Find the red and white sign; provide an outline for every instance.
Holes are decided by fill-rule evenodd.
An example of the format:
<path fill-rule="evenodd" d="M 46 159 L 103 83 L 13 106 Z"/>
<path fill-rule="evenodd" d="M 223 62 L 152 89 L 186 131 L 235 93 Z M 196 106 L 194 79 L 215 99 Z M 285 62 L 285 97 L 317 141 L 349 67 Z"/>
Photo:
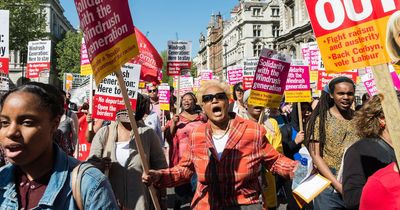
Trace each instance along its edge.
<path fill-rule="evenodd" d="M 9 11 L 7 10 L 0 10 L 0 60 L 0 75 L 1 73 L 5 74 L 8 74 L 9 68 Z"/>
<path fill-rule="evenodd" d="M 51 43 L 50 39 L 45 41 L 32 41 L 28 42 L 27 68 L 27 75 L 26 73 L 27 78 L 39 78 L 42 71 L 47 71 L 48 74 L 50 72 L 51 54 Z"/>
<path fill-rule="evenodd" d="M 115 74 L 113 73 L 103 79 L 97 88 L 96 93 L 94 97 L 93 116 L 95 118 L 107 120 L 115 120 L 117 111 L 122 109 L 126 109 L 121 93 L 121 90 L 118 84 L 118 81 Z M 139 83 L 140 71 L 141 66 L 137 64 L 127 64 L 122 67 L 121 71 L 124 78 L 128 94 L 133 110 L 136 106 L 137 92 L 139 87 Z"/>
<path fill-rule="evenodd" d="M 345 72 L 328 74 L 326 71 L 322 70 L 321 69 L 318 73 L 317 90 L 323 90 L 326 84 L 327 84 L 334 78 L 341 76 L 347 77 L 351 79 L 355 82 L 357 79 L 357 77 L 358 73 L 354 71 Z"/>
<path fill-rule="evenodd" d="M 243 70 L 243 89 L 246 90 L 251 88 L 253 81 L 254 76 L 259 59 L 258 57 L 254 57 L 252 58 L 248 58 L 244 61 Z"/>
<path fill-rule="evenodd" d="M 228 66 L 227 68 L 227 72 L 228 84 L 230 85 L 234 85 L 243 81 L 243 67 L 238 65 L 234 65 L 236 66 Z"/>
<path fill-rule="evenodd" d="M 167 75 L 172 76 L 176 76 L 180 75 L 180 71 L 183 69 L 190 69 L 191 67 L 191 58 L 192 42 L 190 41 L 168 41 L 167 62 Z"/>

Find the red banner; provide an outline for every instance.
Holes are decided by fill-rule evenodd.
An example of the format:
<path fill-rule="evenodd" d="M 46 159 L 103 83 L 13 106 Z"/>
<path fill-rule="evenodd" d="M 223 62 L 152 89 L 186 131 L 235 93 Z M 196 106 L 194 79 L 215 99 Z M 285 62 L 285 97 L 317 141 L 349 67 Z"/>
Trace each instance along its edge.
<path fill-rule="evenodd" d="M 135 33 L 139 48 L 139 52 L 140 54 L 134 58 L 131 62 L 133 63 L 142 65 L 140 79 L 149 82 L 154 82 L 159 83 L 158 76 L 160 70 L 162 69 L 163 65 L 163 61 L 161 57 L 158 53 L 157 51 L 147 38 L 137 29 L 139 28 L 135 28 Z"/>
<path fill-rule="evenodd" d="M 47 63 L 35 63 L 27 64 L 27 73 L 26 77 L 29 78 L 38 78 L 41 71 L 42 72 L 44 70 L 50 70 L 50 63 L 46 62 Z"/>
<path fill-rule="evenodd" d="M 8 74 L 9 70 L 9 59 L 7 58 L 0 58 L 0 73 Z"/>

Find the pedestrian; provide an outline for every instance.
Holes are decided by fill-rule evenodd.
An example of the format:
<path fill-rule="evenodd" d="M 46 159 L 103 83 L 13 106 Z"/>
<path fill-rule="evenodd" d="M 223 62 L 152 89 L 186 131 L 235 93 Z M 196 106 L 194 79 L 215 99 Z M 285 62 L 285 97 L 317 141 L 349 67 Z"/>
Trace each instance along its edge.
<path fill-rule="evenodd" d="M 10 91 L 2 97 L 1 102 L 0 120 L 1 124 L 0 133 L 0 144 L 4 148 L 6 158 L 11 163 L 0 169 L 0 209 L 78 209 L 77 203 L 82 203 L 85 209 L 119 209 L 109 183 L 105 176 L 97 168 L 91 167 L 84 171 L 78 170 L 78 174 L 83 174 L 80 179 L 76 178 L 74 183 L 80 184 L 79 197 L 72 194 L 72 171 L 79 164 L 78 160 L 70 157 L 55 144 L 53 139 L 62 115 L 64 114 L 63 99 L 57 88 L 47 84 L 30 82 Z"/>
<path fill-rule="evenodd" d="M 225 83 L 212 80 L 204 82 L 197 92 L 197 99 L 200 103 L 208 119 L 207 123 L 197 126 L 193 131 L 190 138 L 188 147 L 179 163 L 172 168 L 160 170 L 150 170 L 148 174 L 143 176 L 143 181 L 148 184 L 154 183 L 156 187 L 171 187 L 188 182 L 193 174 L 197 174 L 197 188 L 190 207 L 195 210 L 218 209 L 262 209 L 260 198 L 261 190 L 258 179 L 262 165 L 271 172 L 276 173 L 288 178 L 293 176 L 297 163 L 276 152 L 268 142 L 265 136 L 266 132 L 264 128 L 255 122 L 244 119 L 233 113 L 228 113 L 228 106 L 229 86 Z"/>
<path fill-rule="evenodd" d="M 194 128 L 206 122 L 206 118 L 201 112 L 201 108 L 197 106 L 197 100 L 195 96 L 192 92 L 188 92 L 182 96 L 181 105 L 181 113 L 174 115 L 172 119 L 166 124 L 166 128 L 165 137 L 169 145 L 169 167 L 173 167 L 178 164 L 181 159 L 183 154 L 188 148 L 189 139 L 192 132 Z M 192 189 L 196 187 L 191 185 L 191 183 L 186 183 L 175 187 L 175 197 L 174 210 L 181 209 L 181 206 L 192 199 L 194 191 Z"/>
<path fill-rule="evenodd" d="M 340 179 L 341 175 L 340 170 L 344 152 L 353 142 L 359 139 L 355 132 L 355 124 L 353 120 L 354 111 L 350 108 L 354 100 L 355 88 L 354 82 L 350 79 L 346 77 L 338 77 L 333 79 L 325 86 L 318 104 L 312 113 L 307 125 L 306 138 L 311 156 L 316 167 L 319 173 L 331 181 L 331 186 L 326 189 L 314 199 L 314 208 L 317 210 L 321 209 L 325 210 L 334 209 L 345 209 L 344 203 L 342 197 L 343 193 L 342 186 Z"/>
<path fill-rule="evenodd" d="M 144 99 L 144 102 L 146 107 L 146 111 L 144 116 L 143 117 L 144 124 L 153 129 L 159 138 L 159 141 L 162 146 L 163 146 L 163 140 L 161 128 L 160 119 L 156 113 L 152 111 L 152 107 L 149 96 L 145 95 L 143 95 Z"/>
<path fill-rule="evenodd" d="M 268 141 L 272 146 L 275 150 L 282 154 L 283 153 L 282 144 L 282 138 L 278 123 L 275 119 L 271 118 L 267 115 L 262 115 L 263 112 L 265 112 L 265 108 L 261 106 L 255 106 L 248 103 L 249 96 L 251 90 L 246 90 L 244 93 L 243 99 L 245 106 L 247 110 L 247 115 L 241 117 L 248 119 L 254 122 L 259 123 L 265 128 L 266 133 L 266 137 Z M 262 187 L 264 205 L 264 209 L 272 210 L 275 209 L 278 205 L 276 180 L 274 175 L 263 167 L 261 171 Z M 260 120 L 261 115 L 262 119 Z"/>
<path fill-rule="evenodd" d="M 242 82 L 239 82 L 233 86 L 233 90 L 234 90 L 232 95 L 233 95 L 234 102 L 230 103 L 229 106 L 229 112 L 233 112 L 240 115 L 240 116 L 244 116 L 248 113 L 246 113 L 246 109 L 244 105 L 243 96 L 244 92 Z"/>
<path fill-rule="evenodd" d="M 102 168 L 109 167 L 109 179 L 114 193 L 121 208 L 128 209 L 136 209 L 147 210 L 152 209 L 152 203 L 147 186 L 142 183 L 141 179 L 143 173 L 143 169 L 140 156 L 137 149 L 135 141 L 135 137 L 131 135 L 132 129 L 128 115 L 127 110 L 119 110 L 117 113 L 117 119 L 109 125 L 103 127 L 95 134 L 91 147 L 88 161 Z M 148 107 L 144 101 L 143 95 L 138 94 L 135 114 L 135 118 L 145 154 L 147 163 L 151 169 L 158 169 L 167 168 L 167 164 L 157 135 L 154 130 L 144 124 L 142 120 Z"/>
<path fill-rule="evenodd" d="M 383 99 L 383 95 L 375 95 L 356 113 L 354 119 L 356 127 L 356 130 L 361 139 L 352 145 L 346 152 L 344 160 L 343 177 L 343 198 L 347 209 L 359 209 L 359 204 L 362 190 L 368 178 L 378 170 L 388 165 L 396 160 L 395 153 L 392 145 L 392 141 L 388 131 L 381 103 Z"/>
<path fill-rule="evenodd" d="M 300 123 L 302 123 L 304 129 L 305 128 L 312 111 L 311 103 L 305 102 L 300 103 L 302 118 L 302 122 L 299 121 L 298 108 L 298 104 L 296 103 L 293 104 L 291 113 L 290 114 L 290 122 L 282 127 L 281 128 L 282 140 L 283 152 L 285 156 L 291 159 L 301 161 L 301 155 L 298 153 L 302 146 L 305 138 L 305 134 L 304 130 L 300 130 Z M 296 201 L 293 196 L 292 191 L 292 180 L 283 180 L 283 186 L 284 194 L 286 198 L 287 202 L 287 210 L 298 210 L 300 209 Z M 310 209 L 309 206 L 302 209 Z"/>
<path fill-rule="evenodd" d="M 61 118 L 58 129 L 59 130 L 57 134 L 56 141 L 61 148 L 69 155 L 73 156 L 76 150 L 75 146 L 76 147 L 78 139 L 78 135 L 77 135 L 79 127 L 78 125 L 79 123 L 78 119 L 76 114 L 71 111 L 68 107 L 69 102 L 65 92 L 61 91 L 62 92 L 62 96 L 64 99 L 64 112 Z"/>

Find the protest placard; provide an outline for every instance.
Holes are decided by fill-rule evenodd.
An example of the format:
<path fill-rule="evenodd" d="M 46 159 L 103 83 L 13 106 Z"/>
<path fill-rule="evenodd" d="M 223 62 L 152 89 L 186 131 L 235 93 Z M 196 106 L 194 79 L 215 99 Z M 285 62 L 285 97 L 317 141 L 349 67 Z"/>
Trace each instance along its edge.
<path fill-rule="evenodd" d="M 115 1 L 109 0 L 95 1 L 91 4 L 88 4 L 86 0 L 75 0 L 75 3 L 80 21 L 80 28 L 82 29 L 87 49 L 88 56 L 93 70 L 93 74 L 97 85 L 104 77 L 114 71 L 119 70 L 121 66 L 139 53 L 133 26 L 131 15 L 129 8 L 128 1 Z"/>
<path fill-rule="evenodd" d="M 290 66 L 291 60 L 290 56 L 285 54 L 279 53 L 276 51 L 268 49 L 263 49 L 261 53 L 257 68 L 255 74 L 251 91 L 249 99 L 249 104 L 259 106 L 274 108 L 278 108 L 283 95 Z"/>
<path fill-rule="evenodd" d="M 238 83 L 243 82 L 243 67 L 239 65 L 235 65 L 233 66 L 228 66 L 227 68 L 227 72 L 228 84 L 230 85 L 234 85 Z"/>
<path fill-rule="evenodd" d="M 365 68 L 365 74 L 363 75 L 361 75 L 361 80 L 365 87 L 369 95 L 372 96 L 378 94 L 378 89 L 377 91 L 375 80 L 373 75 L 372 68 Z M 390 64 L 389 68 L 393 83 L 396 90 L 400 90 L 400 81 L 398 76 L 393 66 L 391 65 Z"/>
<path fill-rule="evenodd" d="M 29 78 L 39 78 L 42 72 L 47 73 L 45 72 L 50 73 L 51 57 L 51 43 L 50 39 L 45 41 L 32 41 L 28 42 L 27 66 L 27 72 L 26 77 Z"/>
<path fill-rule="evenodd" d="M 174 76 L 174 81 L 175 95 L 180 96 L 188 92 L 192 92 L 193 90 L 193 77 L 189 76 L 180 76 L 179 81 L 177 75 L 175 78 Z M 178 81 L 180 82 L 178 87 Z"/>
<path fill-rule="evenodd" d="M 169 87 L 168 83 L 163 83 L 158 86 L 158 89 L 160 109 L 165 111 L 169 111 L 170 109 L 170 85 Z"/>
<path fill-rule="evenodd" d="M 124 103 L 123 99 L 121 95 L 121 90 L 118 85 L 118 81 L 115 74 L 111 74 L 104 78 L 99 84 L 97 88 L 96 93 L 94 97 L 94 104 L 93 117 L 96 118 L 106 120 L 115 120 L 117 110 L 126 109 Z M 140 71 L 141 66 L 136 64 L 126 64 L 121 69 L 127 89 L 127 91 L 132 107 L 136 107 L 136 102 L 138 87 L 139 83 Z"/>
<path fill-rule="evenodd" d="M 202 69 L 204 70 L 200 70 L 200 79 L 203 81 L 212 80 L 213 76 L 213 71 L 210 69 Z"/>
<path fill-rule="evenodd" d="M 327 73 L 339 72 L 386 63 L 392 61 L 388 55 L 386 41 L 387 33 L 387 25 L 389 16 L 400 9 L 400 1 L 395 0 L 379 1 L 374 1 L 370 0 L 353 2 L 354 1 L 335 1 L 310 0 L 306 1 L 311 23 L 325 64 Z"/>
<path fill-rule="evenodd" d="M 7 10 L 0 10 L 0 26 L 1 24 L 0 31 L 0 73 L 8 75 L 9 67 L 9 11 Z"/>
<path fill-rule="evenodd" d="M 244 60 L 243 67 L 243 89 L 246 90 L 251 88 L 253 81 L 254 76 L 258 62 L 259 58 L 258 57 L 254 57 L 252 58 L 248 58 Z"/>
<path fill-rule="evenodd" d="M 347 77 L 351 79 L 355 82 L 356 82 L 358 73 L 354 71 L 343 72 L 339 73 L 333 73 L 329 74 L 325 71 L 324 70 L 320 70 L 319 72 L 318 70 L 318 75 L 317 90 L 323 90 L 325 86 L 326 85 L 334 78 L 341 76 Z"/>
<path fill-rule="evenodd" d="M 88 55 L 86 46 L 84 38 L 82 38 L 81 50 L 81 54 L 80 73 L 82 75 L 88 75 L 93 74 L 93 69 L 92 69 Z"/>
<path fill-rule="evenodd" d="M 310 81 L 309 66 L 302 66 L 292 65 L 289 70 L 285 88 L 285 101 L 288 102 L 311 102 L 312 99 L 311 96 Z"/>
<path fill-rule="evenodd" d="M 172 76 L 176 76 L 181 75 L 180 73 L 181 69 L 190 69 L 191 67 L 191 56 L 192 42 L 190 41 L 185 41 L 179 40 L 177 41 L 168 41 L 167 62 L 167 75 Z"/>
<path fill-rule="evenodd" d="M 90 98 L 92 93 L 91 80 L 92 76 L 88 75 L 87 76 L 73 73 L 66 73 L 66 77 L 65 75 L 64 78 L 68 78 L 70 84 L 69 88 L 64 89 L 71 94 L 71 98 L 70 101 L 80 106 L 85 102 L 90 103 Z M 66 80 L 65 83 L 67 82 Z"/>
<path fill-rule="evenodd" d="M 396 158 L 400 159 L 400 132 L 397 126 L 397 122 L 400 115 L 400 107 L 389 70 L 387 64 L 389 62 L 396 62 L 400 59 L 398 53 L 394 53 L 392 49 L 397 49 L 400 47 L 398 42 L 396 42 L 394 37 L 399 37 L 393 30 L 397 27 L 400 16 L 400 1 L 396 0 L 376 1 L 371 0 L 357 1 L 336 1 L 314 0 L 305 1 L 309 14 L 312 27 L 320 49 L 324 49 L 321 52 L 327 72 L 338 72 L 371 66 L 372 68 L 378 91 L 383 94 L 385 99 L 381 103 L 385 115 L 386 125 L 390 134 L 396 154 Z"/>

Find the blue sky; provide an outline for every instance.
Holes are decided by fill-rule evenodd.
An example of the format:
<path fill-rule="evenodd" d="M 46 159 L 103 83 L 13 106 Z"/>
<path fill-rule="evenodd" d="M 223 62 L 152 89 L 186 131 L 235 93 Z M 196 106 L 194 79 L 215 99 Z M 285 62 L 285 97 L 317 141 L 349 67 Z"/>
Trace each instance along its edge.
<path fill-rule="evenodd" d="M 185 40 L 192 41 L 192 58 L 196 55 L 199 48 L 199 41 L 200 32 L 206 32 L 206 28 L 210 19 L 211 14 L 220 12 L 225 20 L 230 17 L 230 11 L 234 6 L 238 4 L 239 0 L 149 0 L 129 0 L 130 8 L 134 24 L 144 34 L 148 33 L 148 38 L 159 52 L 167 48 L 167 40 L 176 40 L 176 33 L 178 33 L 178 38 L 181 40 Z M 64 14 L 76 29 L 79 24 L 79 22 L 74 2 L 73 0 L 60 0 L 61 3 L 65 10 Z"/>

